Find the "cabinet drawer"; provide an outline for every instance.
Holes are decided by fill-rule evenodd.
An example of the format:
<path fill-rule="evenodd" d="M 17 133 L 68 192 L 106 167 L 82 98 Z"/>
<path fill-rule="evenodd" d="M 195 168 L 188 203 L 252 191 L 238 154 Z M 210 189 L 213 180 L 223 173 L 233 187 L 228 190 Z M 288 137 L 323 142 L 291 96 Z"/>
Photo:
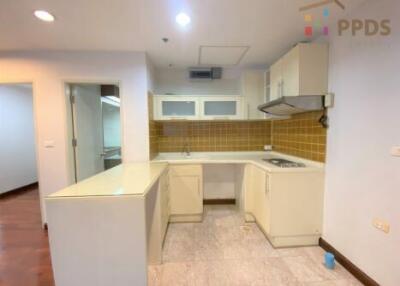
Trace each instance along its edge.
<path fill-rule="evenodd" d="M 169 172 L 170 176 L 201 176 L 202 174 L 202 166 L 200 165 L 176 165 L 174 166 L 170 166 L 170 168 Z"/>

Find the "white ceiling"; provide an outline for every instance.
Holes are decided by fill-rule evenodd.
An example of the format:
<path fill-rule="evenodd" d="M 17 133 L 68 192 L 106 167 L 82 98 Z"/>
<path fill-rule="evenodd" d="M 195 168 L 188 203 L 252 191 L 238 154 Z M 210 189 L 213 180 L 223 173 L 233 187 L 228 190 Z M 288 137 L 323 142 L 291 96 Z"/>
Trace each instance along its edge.
<path fill-rule="evenodd" d="M 309 0 L 157 0 L 0 0 L 0 50 L 29 50 L 34 49 L 57 50 L 99 50 L 146 51 L 154 64 L 158 67 L 166 67 L 170 64 L 176 67 L 198 66 L 200 46 L 250 46 L 238 66 L 262 66 L 272 62 L 298 41 L 306 40 L 304 33 L 304 13 L 298 12 L 301 6 L 316 1 Z M 331 24 L 366 0 L 341 0 L 346 7 L 346 12 L 334 4 L 330 5 L 331 14 L 329 18 Z M 45 23 L 36 19 L 32 14 L 35 9 L 44 9 L 54 14 L 57 20 L 53 23 Z M 193 21 L 185 30 L 175 23 L 175 15 L 182 11 L 188 13 Z M 162 41 L 163 36 L 169 38 L 168 44 Z M 322 13 L 317 9 L 311 12 L 318 15 Z M 218 58 L 218 54 L 213 54 L 212 58 Z"/>

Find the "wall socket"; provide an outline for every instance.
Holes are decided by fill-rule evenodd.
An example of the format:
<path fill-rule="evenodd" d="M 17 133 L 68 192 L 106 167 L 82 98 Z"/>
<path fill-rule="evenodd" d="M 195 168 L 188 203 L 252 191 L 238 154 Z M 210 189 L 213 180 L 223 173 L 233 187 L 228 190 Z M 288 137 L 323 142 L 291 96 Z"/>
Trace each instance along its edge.
<path fill-rule="evenodd" d="M 264 145 L 264 150 L 267 151 L 272 151 L 273 147 L 272 145 Z"/>
<path fill-rule="evenodd" d="M 400 146 L 393 146 L 391 149 L 391 155 L 394 156 L 400 156 Z"/>
<path fill-rule="evenodd" d="M 390 229 L 390 227 L 389 223 L 386 222 L 382 220 L 375 218 L 372 223 L 374 227 L 386 233 L 389 233 Z"/>

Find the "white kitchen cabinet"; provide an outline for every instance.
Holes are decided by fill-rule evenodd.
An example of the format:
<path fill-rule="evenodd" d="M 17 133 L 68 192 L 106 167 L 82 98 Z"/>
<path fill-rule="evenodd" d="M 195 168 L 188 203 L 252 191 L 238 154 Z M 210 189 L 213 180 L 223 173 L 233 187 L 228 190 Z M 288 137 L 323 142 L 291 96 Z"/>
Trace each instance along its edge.
<path fill-rule="evenodd" d="M 170 209 L 170 222 L 182 222 L 201 221 L 203 212 L 203 174 L 201 165 L 170 165 L 169 170 Z"/>
<path fill-rule="evenodd" d="M 322 232 L 323 196 L 324 181 L 322 172 L 282 172 L 270 173 L 254 165 L 246 166 L 245 183 L 244 207 L 247 221 L 255 220 L 260 228 L 268 238 L 274 247 L 302 246 L 307 245 L 317 245 Z"/>
<path fill-rule="evenodd" d="M 275 100 L 281 97 L 282 95 L 281 82 L 282 84 L 282 60 L 280 59 L 270 67 L 270 101 Z"/>
<path fill-rule="evenodd" d="M 245 104 L 243 96 L 183 96 L 154 96 L 154 119 L 157 120 L 242 120 L 247 119 L 245 111 Z"/>
<path fill-rule="evenodd" d="M 265 71 L 257 70 L 248 70 L 244 71 L 241 77 L 241 85 L 242 95 L 245 99 L 246 103 L 245 114 L 247 113 L 247 119 L 252 120 L 266 119 L 265 113 L 258 110 L 258 106 L 266 102 L 266 90 L 265 92 L 266 84 L 264 78 Z"/>
<path fill-rule="evenodd" d="M 244 106 L 243 97 L 237 96 L 230 96 L 218 97 L 212 96 L 214 97 L 200 97 L 200 120 L 236 120 L 245 119 L 244 114 Z"/>
<path fill-rule="evenodd" d="M 184 96 L 174 97 L 170 96 L 154 96 L 154 120 L 199 120 L 199 102 L 198 97 Z"/>
<path fill-rule="evenodd" d="M 246 186 L 245 193 L 245 199 L 246 221 L 251 221 L 256 220 L 259 226 L 263 231 L 265 233 L 269 233 L 270 225 L 270 211 L 271 209 L 269 195 L 269 182 L 268 173 L 262 169 L 250 164 L 245 167 L 245 182 Z"/>
<path fill-rule="evenodd" d="M 252 169 L 253 193 L 254 191 L 254 215 L 257 219 L 259 225 L 265 233 L 269 233 L 270 225 L 270 217 L 269 213 L 271 209 L 269 197 L 269 188 L 268 184 L 269 184 L 268 176 L 267 172 L 257 167 L 253 166 Z"/>
<path fill-rule="evenodd" d="M 161 234 L 162 240 L 164 240 L 168 226 L 169 219 L 170 213 L 170 203 L 169 184 L 169 180 L 168 171 L 167 171 L 160 177 L 159 182 L 159 187 L 160 207 L 161 219 L 160 217 L 161 224 L 160 222 L 161 228 Z"/>
<path fill-rule="evenodd" d="M 273 100 L 277 99 L 283 96 L 322 95 L 328 93 L 328 45 L 319 43 L 300 43 L 292 49 L 271 66 L 271 94 L 270 99 Z"/>

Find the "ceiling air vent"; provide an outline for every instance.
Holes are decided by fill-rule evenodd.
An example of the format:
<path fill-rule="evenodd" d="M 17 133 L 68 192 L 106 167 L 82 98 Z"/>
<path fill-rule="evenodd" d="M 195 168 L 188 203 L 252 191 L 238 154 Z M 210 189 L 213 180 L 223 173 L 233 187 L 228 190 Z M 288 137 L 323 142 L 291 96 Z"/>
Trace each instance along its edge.
<path fill-rule="evenodd" d="M 222 75 L 222 68 L 218 67 L 213 67 L 215 68 L 190 68 L 189 71 L 189 78 L 192 79 L 221 79 Z"/>

